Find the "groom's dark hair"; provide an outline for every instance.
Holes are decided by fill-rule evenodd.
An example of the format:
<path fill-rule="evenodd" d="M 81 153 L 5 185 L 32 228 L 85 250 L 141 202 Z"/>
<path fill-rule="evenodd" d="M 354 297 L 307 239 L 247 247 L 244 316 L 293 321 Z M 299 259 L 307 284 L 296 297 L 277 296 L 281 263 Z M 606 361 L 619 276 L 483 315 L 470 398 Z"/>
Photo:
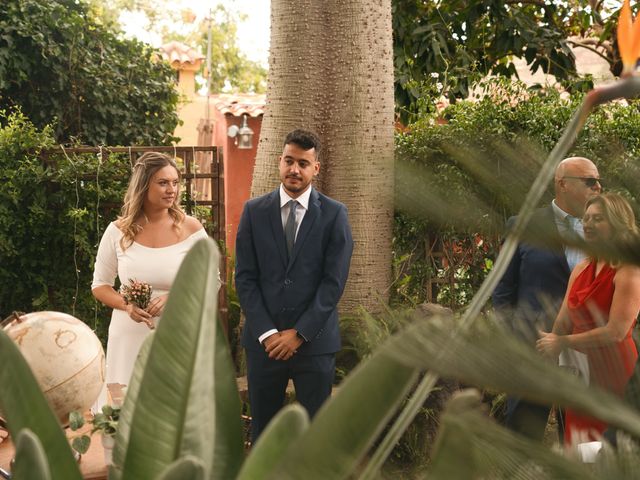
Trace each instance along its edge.
<path fill-rule="evenodd" d="M 295 144 L 305 150 L 315 149 L 315 153 L 316 159 L 319 158 L 321 147 L 321 142 L 317 134 L 311 130 L 299 129 L 295 129 L 286 136 L 283 146 L 290 144 Z"/>

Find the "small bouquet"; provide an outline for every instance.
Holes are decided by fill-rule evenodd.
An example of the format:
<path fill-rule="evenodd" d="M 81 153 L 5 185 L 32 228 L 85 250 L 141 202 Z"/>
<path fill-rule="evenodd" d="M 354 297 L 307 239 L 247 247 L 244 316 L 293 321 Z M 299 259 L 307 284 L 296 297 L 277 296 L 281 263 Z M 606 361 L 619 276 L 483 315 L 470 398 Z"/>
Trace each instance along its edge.
<path fill-rule="evenodd" d="M 151 284 L 133 279 L 129 279 L 129 283 L 125 285 L 121 285 L 120 292 L 127 303 L 135 304 L 137 306 L 142 309 L 146 309 L 148 306 L 151 298 L 152 290 Z"/>

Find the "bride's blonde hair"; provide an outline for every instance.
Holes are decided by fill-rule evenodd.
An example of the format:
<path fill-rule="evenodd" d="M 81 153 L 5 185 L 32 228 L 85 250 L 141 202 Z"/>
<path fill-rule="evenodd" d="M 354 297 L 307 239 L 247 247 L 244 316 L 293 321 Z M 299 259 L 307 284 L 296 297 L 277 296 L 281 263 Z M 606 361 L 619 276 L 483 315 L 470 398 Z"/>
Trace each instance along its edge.
<path fill-rule="evenodd" d="M 181 178 L 181 174 L 174 160 L 170 157 L 164 154 L 156 152 L 146 152 L 138 158 L 134 166 L 120 215 L 117 219 L 116 224 L 123 234 L 119 244 L 124 252 L 133 243 L 135 235 L 142 231 L 142 226 L 135 222 L 143 215 L 143 203 L 148 190 L 151 179 L 156 172 L 167 166 L 172 166 L 178 174 L 179 181 Z M 173 220 L 173 227 L 176 231 L 180 232 L 185 215 L 180 205 L 179 189 L 173 203 L 169 208 L 169 214 Z"/>

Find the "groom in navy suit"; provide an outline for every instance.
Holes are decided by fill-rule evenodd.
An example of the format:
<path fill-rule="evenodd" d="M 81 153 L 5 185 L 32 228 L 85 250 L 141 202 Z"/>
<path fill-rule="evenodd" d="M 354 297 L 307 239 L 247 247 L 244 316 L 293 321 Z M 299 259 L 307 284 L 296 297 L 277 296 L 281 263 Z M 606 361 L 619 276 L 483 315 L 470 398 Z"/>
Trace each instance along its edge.
<path fill-rule="evenodd" d="M 556 169 L 554 181 L 555 198 L 550 206 L 537 210 L 533 215 L 519 245 L 492 296 L 493 306 L 509 325 L 517 337 L 533 347 L 540 331 L 550 332 L 557 313 L 562 303 L 571 271 L 584 257 L 584 253 L 572 246 L 577 236 L 582 236 L 581 219 L 586 201 L 601 192 L 602 186 L 597 168 L 590 160 L 583 157 L 570 157 L 562 161 Z M 537 440 L 543 439 L 549 413 L 549 407 L 528 402 L 516 397 L 507 397 L 506 426 L 517 432 Z M 515 216 L 507 222 L 507 228 L 514 224 Z"/>
<path fill-rule="evenodd" d="M 252 439 L 253 443 L 284 403 L 288 379 L 293 379 L 297 399 L 312 417 L 330 395 L 335 373 L 335 354 L 341 347 L 337 307 L 347 279 L 353 244 L 346 206 L 320 193 L 312 187 L 312 179 L 319 174 L 320 141 L 314 133 L 303 130 L 295 130 L 287 135 L 279 165 L 281 185 L 275 191 L 248 201 L 245 205 L 238 229 L 236 241 L 236 288 L 246 320 L 242 334 L 242 343 L 247 355 L 248 385 L 252 419 Z"/>

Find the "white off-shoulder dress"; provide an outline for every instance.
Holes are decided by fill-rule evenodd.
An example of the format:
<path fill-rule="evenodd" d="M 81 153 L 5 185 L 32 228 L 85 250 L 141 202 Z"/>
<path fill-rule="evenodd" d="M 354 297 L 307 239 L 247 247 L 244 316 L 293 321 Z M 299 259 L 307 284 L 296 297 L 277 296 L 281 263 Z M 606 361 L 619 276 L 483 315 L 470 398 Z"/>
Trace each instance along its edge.
<path fill-rule="evenodd" d="M 156 248 L 147 247 L 134 242 L 123 252 L 119 242 L 123 234 L 112 221 L 105 231 L 98 249 L 94 270 L 92 289 L 104 285 L 114 286 L 116 275 L 123 285 L 133 279 L 146 282 L 152 286 L 152 298 L 168 293 L 183 259 L 192 246 L 199 240 L 207 237 L 205 230 L 201 229 L 182 241 L 166 247 Z M 128 385 L 136 358 L 143 342 L 151 330 L 143 323 L 139 323 L 131 319 L 125 310 L 114 309 L 109 327 L 107 344 L 105 384 L 114 383 Z M 106 385 L 93 408 L 100 407 L 107 402 Z M 154 322 L 158 321 L 160 317 L 155 317 Z"/>

